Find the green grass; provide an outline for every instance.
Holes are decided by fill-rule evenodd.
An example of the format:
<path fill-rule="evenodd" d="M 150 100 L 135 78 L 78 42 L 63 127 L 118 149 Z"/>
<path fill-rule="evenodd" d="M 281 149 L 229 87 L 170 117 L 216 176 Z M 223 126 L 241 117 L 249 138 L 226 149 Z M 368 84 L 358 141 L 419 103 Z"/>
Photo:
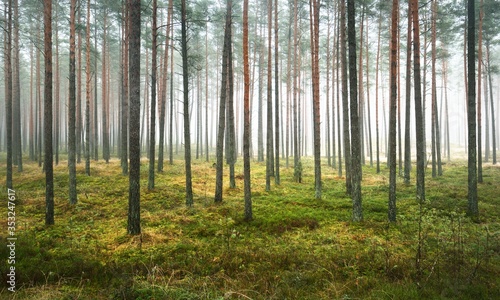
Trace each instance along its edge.
<path fill-rule="evenodd" d="M 243 221 L 243 180 L 239 177 L 236 190 L 228 188 L 227 169 L 225 175 L 224 202 L 219 205 L 213 204 L 215 169 L 203 160 L 193 162 L 194 208 L 185 208 L 184 164 L 180 158 L 171 165 L 165 164 L 165 172 L 156 175 L 155 191 L 147 191 L 148 162 L 143 158 L 141 170 L 141 214 L 142 236 L 127 236 L 128 177 L 121 175 L 119 160 L 92 162 L 90 178 L 84 174 L 83 164 L 78 165 L 78 204 L 71 206 L 68 201 L 66 160 L 55 167 L 55 226 L 44 226 L 45 201 L 44 175 L 36 163 L 26 162 L 24 173 L 15 172 L 17 241 L 16 248 L 17 293 L 13 295 L 6 290 L 8 248 L 0 247 L 2 281 L 0 298 L 27 299 L 494 299 L 500 295 L 500 167 L 489 165 L 484 166 L 484 183 L 479 185 L 480 223 L 474 223 L 465 214 L 467 203 L 467 171 L 465 162 L 444 164 L 444 176 L 432 179 L 428 170 L 426 181 L 427 200 L 422 206 L 422 239 L 418 239 L 420 209 L 415 197 L 414 172 L 411 185 L 405 185 L 399 177 L 397 189 L 398 223 L 387 223 L 388 171 L 382 163 L 382 173 L 376 175 L 374 167 L 364 166 L 362 183 L 364 222 L 351 223 L 352 203 L 344 188 L 345 179 L 337 177 L 337 171 L 323 164 L 323 196 L 321 200 L 314 200 L 313 159 L 303 158 L 304 173 L 302 184 L 293 183 L 293 168 L 281 168 L 281 185 L 265 191 L 265 164 L 252 161 L 252 194 L 254 221 Z M 0 236 L 6 245 L 7 223 L 2 221 Z M 417 246 L 421 248 L 420 270 L 416 269 Z M 0 160 L 0 176 L 5 179 L 5 160 Z M 7 217 L 6 201 L 1 202 L 0 215 Z M 241 159 L 237 164 L 236 175 L 243 174 Z M 5 186 L 1 186 L 2 198 L 6 199 Z"/>

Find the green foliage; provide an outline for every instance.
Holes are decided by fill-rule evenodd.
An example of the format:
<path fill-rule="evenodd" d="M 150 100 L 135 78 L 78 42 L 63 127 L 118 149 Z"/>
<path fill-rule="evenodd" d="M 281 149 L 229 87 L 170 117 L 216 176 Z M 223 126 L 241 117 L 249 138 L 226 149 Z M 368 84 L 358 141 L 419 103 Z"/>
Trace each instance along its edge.
<path fill-rule="evenodd" d="M 445 176 L 426 181 L 428 198 L 423 205 L 421 220 L 422 236 L 418 240 L 419 207 L 415 197 L 415 187 L 398 179 L 398 222 L 392 225 L 387 222 L 388 169 L 384 167 L 379 175 L 372 168 L 363 168 L 363 191 L 365 222 L 355 223 L 350 222 L 352 205 L 350 197 L 345 193 L 345 179 L 336 176 L 326 167 L 323 176 L 324 192 L 322 200 L 314 200 L 313 159 L 303 158 L 302 183 L 294 182 L 294 168 L 282 169 L 282 184 L 269 192 L 265 191 L 265 164 L 254 163 L 252 171 L 252 187 L 255 220 L 251 222 L 244 222 L 242 189 L 224 189 L 224 203 L 216 205 L 205 199 L 215 190 L 215 171 L 208 162 L 193 161 L 194 208 L 184 207 L 184 166 L 180 160 L 158 175 L 156 191 L 147 191 L 147 162 L 143 160 L 141 192 L 142 233 L 139 237 L 126 234 L 127 176 L 122 176 L 118 160 L 92 163 L 92 177 L 85 176 L 82 165 L 77 166 L 79 201 L 74 207 L 67 203 L 67 170 L 64 162 L 55 168 L 56 225 L 49 227 L 44 226 L 44 178 L 35 163 L 26 163 L 26 172 L 14 174 L 18 205 L 16 209 L 18 241 L 16 266 L 19 291 L 15 299 L 339 299 L 492 299 L 500 293 L 500 213 L 498 203 L 500 168 L 492 166 L 484 166 L 484 184 L 479 186 L 481 223 L 473 223 L 464 213 L 467 206 L 467 170 L 463 163 L 445 165 Z M 422 249 L 421 277 L 417 278 L 415 259 L 419 241 Z M 7 258 L 7 247 L 0 247 L 0 257 Z M 0 299 L 12 296 L 5 290 L 0 293 Z M 242 171 L 242 165 L 240 161 L 236 166 L 236 174 Z M 0 272 L 6 274 L 6 264 L 0 264 Z M 0 214 L 5 215 L 5 207 L 1 206 Z M 5 172 L 0 164 L 0 176 Z"/>

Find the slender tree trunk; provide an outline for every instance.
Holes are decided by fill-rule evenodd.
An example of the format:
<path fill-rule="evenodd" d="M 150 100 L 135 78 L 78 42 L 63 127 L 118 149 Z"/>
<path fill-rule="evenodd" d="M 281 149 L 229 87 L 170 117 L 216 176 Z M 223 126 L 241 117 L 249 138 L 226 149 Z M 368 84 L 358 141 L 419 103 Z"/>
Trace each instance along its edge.
<path fill-rule="evenodd" d="M 340 49 L 342 80 L 342 95 L 343 117 L 343 128 L 344 150 L 346 189 L 347 194 L 352 194 L 352 175 L 351 166 L 352 162 L 351 157 L 351 138 L 349 110 L 348 86 L 347 59 L 346 23 L 346 0 L 341 0 L 341 7 L 340 11 L 341 15 L 340 20 Z"/>
<path fill-rule="evenodd" d="M 420 63 L 420 33 L 419 28 L 418 5 L 418 0 L 411 0 L 411 4 L 413 28 L 413 44 L 414 66 L 415 111 L 416 126 L 417 162 L 417 181 L 416 185 L 417 193 L 417 199 L 422 202 L 425 201 L 425 152 L 423 119 L 422 98 L 421 84 Z"/>
<path fill-rule="evenodd" d="M 128 72 L 129 64 L 129 53 L 128 55 L 129 35 L 130 30 L 129 27 L 129 17 L 128 6 L 125 4 L 123 13 L 124 17 L 123 26 L 124 27 L 123 34 L 123 38 L 122 59 L 123 63 L 122 74 L 122 98 L 121 109 L 122 113 L 121 132 L 121 160 L 122 174 L 127 176 L 128 172 L 128 156 L 129 148 L 128 150 L 129 136 L 128 130 L 129 126 L 128 124 L 129 112 L 129 76 Z"/>
<path fill-rule="evenodd" d="M 299 101 L 298 97 L 299 89 L 298 82 L 299 72 L 300 74 L 299 65 L 299 58 L 300 54 L 298 37 L 299 33 L 298 28 L 298 0 L 294 0 L 294 64 L 293 71 L 294 75 L 293 80 L 293 138 L 294 160 L 294 178 L 296 182 L 301 183 L 302 181 L 302 166 L 300 158 L 299 139 L 298 109 L 297 105 Z"/>
<path fill-rule="evenodd" d="M 71 0 L 70 5 L 70 45 L 69 78 L 69 91 L 68 114 L 68 156 L 69 180 L 69 200 L 70 204 L 77 204 L 76 159 L 76 86 L 75 81 L 76 77 L 75 58 L 75 50 L 76 46 L 75 44 L 76 22 L 76 4 L 77 0 Z"/>
<path fill-rule="evenodd" d="M 86 131 L 85 136 L 85 170 L 87 175 L 90 176 L 90 132 L 91 134 L 90 125 L 90 117 L 91 79 L 90 53 L 90 0 L 87 0 L 87 11 L 86 34 L 86 99 L 85 122 L 85 127 Z"/>
<path fill-rule="evenodd" d="M 59 63 L 59 29 L 57 24 L 58 22 L 58 6 L 56 6 L 55 13 L 55 20 L 54 22 L 56 26 L 55 33 L 55 60 L 54 89 L 54 100 L 55 112 L 53 112 L 53 119 L 54 117 L 53 126 L 54 131 L 53 134 L 53 145 L 55 161 L 55 165 L 57 166 L 59 162 L 59 151 L 60 129 L 60 96 Z"/>
<path fill-rule="evenodd" d="M 410 136 L 411 118 L 411 59 L 412 21 L 411 2 L 408 3 L 407 28 L 407 33 L 406 56 L 406 67 L 405 90 L 405 143 L 404 166 L 404 179 L 406 184 L 410 184 L 411 164 L 411 138 Z"/>
<path fill-rule="evenodd" d="M 108 164 L 110 157 L 110 152 L 109 129 L 109 104 L 107 80 L 107 68 L 108 68 L 106 59 L 107 53 L 107 17 L 107 10 L 104 11 L 103 28 L 102 55 L 102 131 L 103 153 L 103 158 Z"/>
<path fill-rule="evenodd" d="M 170 41 L 171 23 L 173 8 L 173 0 L 169 0 L 167 22 L 165 35 L 166 35 L 164 59 L 163 60 L 163 72 L 161 94 L 160 112 L 159 127 L 159 144 L 157 172 L 163 172 L 164 154 L 165 122 L 166 109 L 167 81 L 169 72 L 168 71 L 169 50 Z M 174 74 L 169 74 L 171 78 Z"/>
<path fill-rule="evenodd" d="M 467 122 L 468 126 L 468 209 L 468 213 L 472 218 L 477 219 L 479 216 L 477 189 L 477 184 L 478 180 L 477 175 L 477 158 L 476 135 L 476 107 L 475 103 L 476 99 L 475 70 L 475 1 L 471 0 L 468 0 L 468 19 L 467 52 L 467 56 L 468 100 Z"/>
<path fill-rule="evenodd" d="M 491 119 L 492 142 L 492 163 L 495 165 L 497 162 L 497 151 L 496 153 L 497 144 L 495 118 L 494 100 L 493 95 L 492 74 L 490 62 L 491 58 L 490 53 L 490 44 L 489 39 L 487 42 L 486 40 L 487 62 L 488 75 L 489 83 L 490 101 Z"/>
<path fill-rule="evenodd" d="M 269 191 L 271 188 L 271 177 L 274 176 L 274 160 L 273 147 L 274 149 L 273 140 L 273 131 L 272 124 L 273 126 L 272 109 L 272 53 L 271 49 L 272 33 L 272 0 L 267 0 L 268 5 L 267 9 L 267 13 L 268 39 L 267 72 L 267 115 L 266 122 L 267 120 L 266 133 L 266 191 Z"/>
<path fill-rule="evenodd" d="M 12 21 L 13 29 L 13 42 L 12 57 L 13 65 L 12 76 L 13 74 L 12 82 L 13 88 L 12 92 L 13 134 L 13 162 L 17 165 L 19 173 L 23 171 L 23 167 L 22 156 L 23 152 L 22 143 L 21 116 L 21 101 L 20 78 L 19 37 L 19 9 L 18 0 L 13 0 L 13 23 Z"/>
<path fill-rule="evenodd" d="M 249 106 L 250 87 L 249 60 L 248 49 L 248 0 L 244 0 L 243 5 L 243 49 L 244 71 L 244 132 L 243 143 L 244 177 L 244 187 L 245 209 L 244 217 L 247 222 L 253 219 L 252 209 L 251 193 L 250 166 L 250 104 Z"/>
<path fill-rule="evenodd" d="M 54 193 L 53 170 L 53 151 L 52 130 L 53 112 L 52 103 L 53 99 L 52 90 L 52 25 L 52 4 L 51 0 L 44 0 L 44 56 L 45 68 L 44 91 L 44 157 L 45 183 L 46 187 L 45 194 L 46 204 L 45 225 L 54 225 Z M 11 7 L 9 7 L 9 22 L 10 24 L 11 12 Z M 7 87 L 11 90 L 11 85 Z"/>
<path fill-rule="evenodd" d="M 350 96 L 350 100 L 351 132 L 351 155 L 352 187 L 353 215 L 353 221 L 357 222 L 363 220 L 361 186 L 362 171 L 361 162 L 361 148 L 360 125 L 360 120 L 358 114 L 358 97 L 356 65 L 356 42 L 355 19 L 355 9 L 354 0 L 348 0 L 348 7 L 347 11 L 348 19 L 348 35 L 349 57 L 349 74 Z"/>
<path fill-rule="evenodd" d="M 431 5 L 431 70 L 431 98 L 431 137 L 432 171 L 432 176 L 434 179 L 437 175 L 437 155 L 436 150 L 437 146 L 436 127 L 438 123 L 437 120 L 438 117 L 437 112 L 437 106 L 436 67 L 436 14 L 436 1 L 432 0 Z"/>
<path fill-rule="evenodd" d="M 391 39 L 390 52 L 391 52 L 390 59 L 390 89 L 391 93 L 390 104 L 389 129 L 389 166 L 390 170 L 389 187 L 388 218 L 390 222 L 396 222 L 396 145 L 396 130 L 397 96 L 398 53 L 398 45 L 399 1 L 397 0 L 392 0 L 392 7 Z"/>
<path fill-rule="evenodd" d="M 129 124 L 130 146 L 130 161 L 129 184 L 129 196 L 128 219 L 127 232 L 131 235 L 137 235 L 141 233 L 140 214 L 140 155 L 141 157 L 140 145 L 140 73 L 141 13 L 141 0 L 128 0 L 129 24 L 129 49 L 128 53 L 129 57 L 130 95 L 130 120 Z"/>
<path fill-rule="evenodd" d="M 313 113 L 314 123 L 313 121 L 314 129 L 313 128 L 314 136 L 314 147 L 315 179 L 315 199 L 321 199 L 322 190 L 321 183 L 321 153 L 320 134 L 321 136 L 320 127 L 320 87 L 319 64 L 319 15 L 320 5 L 319 0 L 314 0 L 312 6 L 310 3 L 311 17 L 311 42 L 312 47 L 311 52 L 312 59 L 313 93 Z"/>
<path fill-rule="evenodd" d="M 13 121 L 12 68 L 12 60 L 11 56 L 12 50 L 12 0 L 8 0 L 6 3 L 7 16 L 6 17 L 6 25 L 4 54 L 5 68 L 5 81 L 6 85 L 5 92 L 6 136 L 7 163 L 6 186 L 9 189 L 13 189 L 13 135 L 12 137 L 13 129 L 12 127 Z M 46 204 L 48 209 L 51 201 L 52 204 L 52 216 L 48 216 L 46 214 L 46 221 L 47 225 L 53 224 L 53 198 L 52 175 L 47 172 L 46 175 L 46 181 L 50 181 L 50 191 L 48 184 L 46 187 Z M 51 2 L 49 5 L 47 0 L 43 2 L 45 6 L 44 16 L 45 24 L 51 20 L 51 7 Z M 52 37 L 45 31 L 45 50 L 51 45 L 51 41 L 47 39 Z M 52 99 L 50 99 L 50 104 L 47 96 L 45 99 L 45 109 L 50 108 Z M 50 170 L 52 170 L 52 160 L 51 163 Z M 46 131 L 44 137 L 47 137 Z M 51 220 L 47 219 L 49 217 L 51 217 Z M 50 140 L 52 144 L 51 135 Z"/>
<path fill-rule="evenodd" d="M 279 94 L 280 89 L 279 88 L 280 81 L 278 67 L 279 69 L 279 40 L 278 36 L 279 32 L 278 19 L 278 0 L 274 0 L 274 10 L 275 22 L 274 26 L 275 50 L 274 48 L 275 56 L 275 173 L 275 183 L 280 186 L 280 156 L 279 158 L 280 150 L 280 108 L 281 104 Z"/>
<path fill-rule="evenodd" d="M 237 153 L 236 153 L 235 130 L 234 96 L 233 85 L 234 87 L 233 78 L 233 66 L 232 43 L 232 0 L 228 1 L 228 10 L 227 12 L 229 17 L 228 32 L 229 37 L 227 53 L 227 66 L 228 70 L 227 79 L 227 83 L 228 87 L 227 92 L 227 106 L 228 104 L 227 116 L 228 126 L 226 134 L 228 138 L 227 151 L 227 162 L 229 165 L 229 174 L 230 188 L 236 188 L 235 177 L 235 165 Z"/>
<path fill-rule="evenodd" d="M 183 86 L 184 130 L 185 161 L 186 183 L 186 205 L 190 208 L 193 204 L 192 178 L 191 169 L 191 152 L 190 129 L 189 106 L 189 83 L 188 56 L 187 33 L 186 6 L 186 0 L 181 0 L 181 42 L 182 62 Z"/>
<path fill-rule="evenodd" d="M 151 82 L 151 93 L 150 122 L 150 130 L 149 163 L 148 188 L 150 190 L 154 189 L 155 185 L 155 163 L 156 131 L 156 106 L 157 70 L 157 0 L 153 0 L 152 9 L 152 49 Z"/>
<path fill-rule="evenodd" d="M 79 29 L 77 34 L 78 40 L 76 48 L 78 59 L 77 79 L 76 88 L 76 131 L 75 136 L 76 158 L 76 162 L 79 163 L 81 162 L 81 158 L 82 142 L 83 133 L 82 128 L 83 126 L 82 113 L 82 55 L 81 57 L 82 40 L 81 31 Z M 81 14 L 78 8 L 78 23 L 81 24 Z M 75 5 L 76 8 L 76 2 Z"/>

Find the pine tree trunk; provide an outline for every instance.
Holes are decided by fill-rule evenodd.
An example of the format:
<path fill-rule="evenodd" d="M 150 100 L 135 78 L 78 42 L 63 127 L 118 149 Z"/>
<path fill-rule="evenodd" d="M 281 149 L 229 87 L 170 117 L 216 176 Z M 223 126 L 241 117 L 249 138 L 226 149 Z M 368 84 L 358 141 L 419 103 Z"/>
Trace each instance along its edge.
<path fill-rule="evenodd" d="M 217 203 L 222 202 L 223 196 L 223 164 L 224 142 L 224 137 L 226 121 L 226 103 L 228 92 L 227 93 L 228 85 L 228 64 L 230 63 L 228 58 L 230 45 L 231 9 L 232 0 L 227 0 L 227 6 L 225 28 L 224 41 L 222 59 L 222 69 L 221 88 L 219 105 L 218 128 L 217 134 L 216 157 L 216 187 L 214 201 Z"/>
<path fill-rule="evenodd" d="M 267 120 L 266 133 L 266 191 L 270 191 L 271 187 L 270 182 L 271 182 L 271 178 L 274 174 L 273 169 L 274 162 L 273 147 L 274 149 L 273 140 L 273 131 L 272 124 L 273 126 L 272 109 L 272 67 L 271 69 L 272 63 L 271 40 L 272 40 L 272 0 L 268 0 L 267 14 L 268 18 L 267 20 L 268 32 L 268 45 L 267 68 L 267 115 L 266 122 Z"/>
<path fill-rule="evenodd" d="M 103 28 L 102 55 L 102 93 L 102 130 L 103 152 L 103 158 L 108 164 L 110 157 L 110 152 L 109 129 L 109 100 L 107 96 L 108 91 L 107 80 L 107 63 L 106 59 L 107 53 L 107 46 L 106 42 L 107 38 L 107 10 L 104 11 Z"/>
<path fill-rule="evenodd" d="M 389 187 L 388 214 L 388 220 L 391 222 L 396 222 L 396 126 L 397 94 L 398 54 L 398 32 L 399 0 L 392 0 L 392 22 L 391 26 L 390 63 L 390 96 L 391 94 L 390 103 L 389 130 L 389 166 L 390 170 Z"/>
<path fill-rule="evenodd" d="M 356 65 L 356 42 L 355 19 L 355 9 L 354 0 L 348 0 L 348 7 L 347 11 L 348 19 L 349 73 L 350 102 L 351 132 L 351 157 L 352 187 L 353 215 L 353 221 L 357 222 L 363 220 L 362 204 L 361 185 L 362 172 L 361 161 L 361 148 L 360 125 L 360 120 L 358 114 L 358 97 Z"/>
<path fill-rule="evenodd" d="M 278 35 L 279 31 L 278 20 L 278 0 L 274 0 L 274 14 L 275 18 L 274 31 L 274 36 L 275 40 L 274 42 L 275 50 L 274 48 L 275 58 L 275 161 L 274 159 L 275 165 L 274 172 L 276 185 L 280 185 L 280 121 L 280 106 L 281 108 L 279 93 L 279 85 L 281 81 L 279 77 L 279 40 Z"/>
<path fill-rule="evenodd" d="M 23 154 L 22 142 L 21 119 L 21 101 L 20 78 L 19 37 L 19 15 L 18 8 L 19 10 L 18 0 L 13 0 L 13 34 L 13 47 L 12 60 L 13 64 L 12 81 L 13 88 L 12 93 L 13 133 L 12 141 L 13 143 L 13 160 L 17 167 L 19 173 L 23 171 L 22 153 Z"/>
<path fill-rule="evenodd" d="M 53 142 L 52 137 L 53 133 L 52 128 L 53 115 L 52 104 L 53 99 L 52 90 L 52 8 L 52 4 L 51 0 L 44 0 L 44 55 L 45 72 L 44 87 L 44 157 L 45 183 L 46 186 L 45 195 L 46 204 L 45 225 L 54 225 L 54 193 L 53 170 Z M 9 4 L 9 20 L 11 8 Z M 11 89 L 9 85 L 7 89 Z"/>
<path fill-rule="evenodd" d="M 90 126 L 90 115 L 91 83 L 91 79 L 90 52 L 90 0 L 87 0 L 87 11 L 86 34 L 86 99 L 85 122 L 85 126 L 86 130 L 85 137 L 85 166 L 86 174 L 90 177 L 90 135 L 91 131 Z"/>
<path fill-rule="evenodd" d="M 5 97 L 6 131 L 7 161 L 6 184 L 7 189 L 13 189 L 13 135 L 12 137 L 13 130 L 12 126 L 13 122 L 13 116 L 12 69 L 12 59 L 11 55 L 12 51 L 12 0 L 8 0 L 6 10 L 7 8 L 6 25 L 4 54 L 5 70 Z M 47 186 L 46 193 L 47 208 L 50 200 L 53 202 L 53 197 L 49 199 L 49 186 Z M 45 39 L 46 48 L 51 45 L 46 36 Z M 50 9 L 50 6 L 44 1 L 46 10 Z M 47 105 L 48 99 L 46 97 L 46 101 L 45 109 L 52 107 Z M 52 222 L 49 224 L 46 218 L 46 225 L 53 224 L 53 212 L 52 215 Z M 45 11 L 45 17 L 47 17 L 47 11 Z M 45 32 L 45 36 L 49 33 Z M 45 176 L 49 176 L 47 172 Z M 45 22 L 49 22 L 46 19 Z M 53 189 L 51 194 L 53 195 Z M 53 203 L 51 208 L 53 209 Z M 51 169 L 52 171 L 52 164 Z"/>
<path fill-rule="evenodd" d="M 129 126 L 128 124 L 129 112 L 129 79 L 128 68 L 129 60 L 128 56 L 129 32 L 129 14 L 127 5 L 125 5 L 123 12 L 124 19 L 122 27 L 123 27 L 123 34 L 122 57 L 123 64 L 122 71 L 122 88 L 121 111 L 122 120 L 121 125 L 121 160 L 122 174 L 127 176 L 128 172 L 128 156 L 129 148 L 128 150 L 129 136 L 128 130 Z"/>
<path fill-rule="evenodd" d="M 184 132 L 185 167 L 186 177 L 186 205 L 190 208 L 193 204 L 192 180 L 191 167 L 191 152 L 190 129 L 189 106 L 189 89 L 188 56 L 187 33 L 186 6 L 186 0 L 181 0 L 181 41 L 183 86 L 183 100 Z"/>
<path fill-rule="evenodd" d="M 250 104 L 249 106 L 250 98 L 250 83 L 248 45 L 248 0 L 244 0 L 243 5 L 243 49 L 244 71 L 244 124 L 243 143 L 244 177 L 244 196 L 245 200 L 244 219 L 249 222 L 253 217 L 252 210 L 251 192 L 250 167 Z"/>
<path fill-rule="evenodd" d="M 414 67 L 415 113 L 416 125 L 417 171 L 416 179 L 417 199 L 423 203 L 425 200 L 425 155 L 424 132 L 422 101 L 420 65 L 420 35 L 419 28 L 418 5 L 418 0 L 412 0 L 411 3 L 413 30 L 413 41 Z"/>
<path fill-rule="evenodd" d="M 157 0 L 153 0 L 152 9 L 152 45 L 151 86 L 151 96 L 150 119 L 150 132 L 149 159 L 148 190 L 154 189 L 155 185 L 155 164 L 156 130 L 156 106 L 157 70 L 157 4 Z"/>
<path fill-rule="evenodd" d="M 348 92 L 347 53 L 346 28 L 346 5 L 345 0 L 341 0 L 340 33 L 340 49 L 342 80 L 342 95 L 343 117 L 343 128 L 344 150 L 346 189 L 347 194 L 352 194 L 352 190 L 351 153 L 351 141 L 350 137 L 351 133 L 350 128 L 349 103 Z"/>
<path fill-rule="evenodd" d="M 129 26 L 129 57 L 130 103 L 130 120 L 129 124 L 130 150 L 129 194 L 128 219 L 127 230 L 128 234 L 137 235 L 141 233 L 140 214 L 140 157 L 141 155 L 140 146 L 140 72 L 141 14 L 141 4 L 140 0 L 127 0 L 130 21 Z"/>
<path fill-rule="evenodd" d="M 321 183 L 321 153 L 320 134 L 321 136 L 320 127 L 320 87 L 319 64 L 319 16 L 320 4 L 318 0 L 314 0 L 312 6 L 310 3 L 311 17 L 311 34 L 312 46 L 311 53 L 312 58 L 313 94 L 313 116 L 314 120 L 313 124 L 314 140 L 315 188 L 315 199 L 321 199 L 322 190 Z"/>
<path fill-rule="evenodd" d="M 405 93 L 405 134 L 404 167 L 404 179 L 406 184 L 410 184 L 411 160 L 411 139 L 410 135 L 411 109 L 410 111 L 411 105 L 411 45 L 412 23 L 411 2 L 408 3 L 407 28 L 406 60 Z"/>
<path fill-rule="evenodd" d="M 76 86 L 75 81 L 76 77 L 75 58 L 75 51 L 76 47 L 75 43 L 76 21 L 76 0 L 71 0 L 70 5 L 70 45 L 69 78 L 69 90 L 68 113 L 68 157 L 69 179 L 69 200 L 70 204 L 77 204 L 76 159 Z"/>
<path fill-rule="evenodd" d="M 227 69 L 228 67 L 227 82 L 228 87 L 227 94 L 227 116 L 228 126 L 226 134 L 228 138 L 227 151 L 227 162 L 229 165 L 229 174 L 230 188 L 236 188 L 235 177 L 236 148 L 235 135 L 235 114 L 234 110 L 233 71 L 232 39 L 232 0 L 228 1 L 228 9 L 227 14 L 229 15 L 228 34 L 229 36 L 227 54 Z"/>

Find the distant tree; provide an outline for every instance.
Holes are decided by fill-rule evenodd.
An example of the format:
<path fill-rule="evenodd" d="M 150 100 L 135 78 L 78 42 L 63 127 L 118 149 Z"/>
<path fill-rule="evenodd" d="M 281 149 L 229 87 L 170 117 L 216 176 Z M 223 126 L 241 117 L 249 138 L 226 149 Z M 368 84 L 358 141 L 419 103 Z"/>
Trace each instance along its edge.
<path fill-rule="evenodd" d="M 390 103 L 389 126 L 389 166 L 390 170 L 389 187 L 388 218 L 390 222 L 396 222 L 396 125 L 397 93 L 397 88 L 398 50 L 398 45 L 399 1 L 397 0 L 392 0 L 392 7 L 391 29 L 390 60 Z"/>
<path fill-rule="evenodd" d="M 76 76 L 75 53 L 76 45 L 75 41 L 76 27 L 76 4 L 77 0 L 71 0 L 70 5 L 70 33 L 69 78 L 69 90 L 68 113 L 68 157 L 69 179 L 69 201 L 72 205 L 77 203 L 76 176 L 76 81 Z"/>
<path fill-rule="evenodd" d="M 248 221 L 252 220 L 253 216 L 252 212 L 251 189 L 251 182 L 250 178 L 251 174 L 250 169 L 250 104 L 249 106 L 250 98 L 250 83 L 248 45 L 248 0 L 244 0 L 243 5 L 243 49 L 244 71 L 244 122 L 243 145 L 244 180 L 244 189 L 245 209 L 244 218 Z"/>
<path fill-rule="evenodd" d="M 476 99 L 475 62 L 476 55 L 475 50 L 475 1 L 471 0 L 468 0 L 467 18 L 468 22 L 467 29 L 467 78 L 468 82 L 467 103 L 468 146 L 468 215 L 474 218 L 478 218 L 479 214 L 477 192 L 477 162 L 476 131 L 476 107 L 475 103 Z"/>
<path fill-rule="evenodd" d="M 130 235 L 137 235 L 141 233 L 140 216 L 140 123 L 140 62 L 141 10 L 141 0 L 128 0 L 127 2 L 130 21 L 129 40 L 129 63 L 130 97 L 130 117 L 129 128 L 130 160 L 129 183 L 129 197 L 128 220 L 127 230 Z"/>
<path fill-rule="evenodd" d="M 53 163 L 52 124 L 53 118 L 52 103 L 53 99 L 52 88 L 52 24 L 52 0 L 44 0 L 44 60 L 45 68 L 44 91 L 44 166 L 46 181 L 45 179 L 46 188 L 45 192 L 46 206 L 45 225 L 54 225 L 54 193 L 53 170 Z"/>
<path fill-rule="evenodd" d="M 186 183 L 186 205 L 190 208 L 193 204 L 192 180 L 191 163 L 191 152 L 190 129 L 189 106 L 189 81 L 188 58 L 187 20 L 186 13 L 186 0 L 181 0 L 181 43 L 182 63 L 183 85 L 183 96 L 184 136 L 185 163 Z"/>

